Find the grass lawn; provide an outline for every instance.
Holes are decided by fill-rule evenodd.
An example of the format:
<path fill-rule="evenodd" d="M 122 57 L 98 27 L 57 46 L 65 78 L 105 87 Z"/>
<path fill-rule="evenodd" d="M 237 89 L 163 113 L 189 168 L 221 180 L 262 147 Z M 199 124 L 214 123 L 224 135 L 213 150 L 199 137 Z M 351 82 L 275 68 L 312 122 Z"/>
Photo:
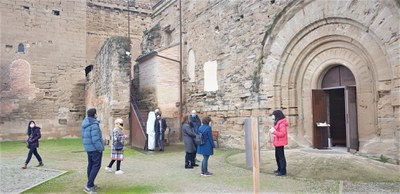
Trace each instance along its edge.
<path fill-rule="evenodd" d="M 215 149 L 214 155 L 209 158 L 208 169 L 216 175 L 211 177 L 200 177 L 200 167 L 190 170 L 184 170 L 184 148 L 182 144 L 173 144 L 165 147 L 165 152 L 148 152 L 127 148 L 124 152 L 124 160 L 121 165 L 121 169 L 125 172 L 122 176 L 105 172 L 104 168 L 110 161 L 110 147 L 106 146 L 103 156 L 102 166 L 94 183 L 100 187 L 97 193 L 249 193 L 253 192 L 253 174 L 251 169 L 246 168 L 245 152 L 241 150 L 231 150 Z M 377 193 L 395 193 L 400 190 L 399 166 L 394 166 L 346 153 L 338 153 L 308 149 L 285 150 L 288 167 L 288 177 L 276 177 L 272 172 L 276 167 L 274 152 L 270 150 L 261 150 L 260 171 L 260 192 L 291 193 L 340 193 L 344 191 L 348 192 Z M 47 168 L 67 171 L 67 173 L 37 186 L 24 193 L 82 193 L 87 181 L 86 174 L 87 156 L 80 139 L 54 139 L 40 141 L 40 146 L 38 150 L 43 159 L 45 166 L 40 168 Z M 0 158 L 8 163 L 13 162 L 22 166 L 28 152 L 23 142 L 0 142 Z M 33 156 L 27 170 L 38 163 Z M 198 160 L 202 159 L 202 155 L 197 155 Z"/>

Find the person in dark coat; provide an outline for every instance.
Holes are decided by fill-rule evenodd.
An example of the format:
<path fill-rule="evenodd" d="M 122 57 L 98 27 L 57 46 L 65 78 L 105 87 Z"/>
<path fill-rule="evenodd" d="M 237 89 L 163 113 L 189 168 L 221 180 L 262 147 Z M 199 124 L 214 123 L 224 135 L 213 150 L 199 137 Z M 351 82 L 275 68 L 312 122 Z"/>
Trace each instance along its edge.
<path fill-rule="evenodd" d="M 156 139 L 156 143 L 157 143 L 159 147 L 159 151 L 164 151 L 164 134 L 166 130 L 167 126 L 165 119 L 161 117 L 161 113 L 156 114 L 156 119 L 154 125 L 155 134 Z"/>
<path fill-rule="evenodd" d="M 201 122 L 199 116 L 197 114 L 196 110 L 192 110 L 191 115 L 189 115 L 189 120 L 191 125 L 194 129 L 194 131 L 197 135 L 198 133 L 198 129 L 201 125 Z M 197 160 L 196 153 L 195 151 L 194 159 L 195 158 L 194 162 L 199 162 L 201 161 Z M 196 147 L 197 149 L 197 144 Z M 197 165 L 196 163 L 195 165 Z"/>
<path fill-rule="evenodd" d="M 25 163 L 25 164 L 22 168 L 22 169 L 26 169 L 28 164 L 30 161 L 32 157 L 32 154 L 34 154 L 39 163 L 37 166 L 38 167 L 42 166 L 44 165 L 41 157 L 37 151 L 37 149 L 39 146 L 39 140 L 41 137 L 40 127 L 37 127 L 34 121 L 30 121 L 28 124 L 28 127 L 27 132 L 28 138 L 26 142 L 27 146 L 29 150 Z"/>
<path fill-rule="evenodd" d="M 102 135 L 97 117 L 96 108 L 92 108 L 87 110 L 87 117 L 83 121 L 81 126 L 82 132 L 82 141 L 84 148 L 87 153 L 88 162 L 87 171 L 87 175 L 88 181 L 86 187 L 84 188 L 84 192 L 89 193 L 94 193 L 97 187 L 94 183 L 96 177 L 101 166 L 102 159 L 102 155 L 104 150 L 104 145 Z"/>
<path fill-rule="evenodd" d="M 196 144 L 195 146 L 194 140 L 196 136 L 196 134 L 194 131 L 194 129 L 189 122 L 189 121 L 188 117 L 183 117 L 182 129 L 186 155 L 185 156 L 185 169 L 191 169 L 195 166 L 198 166 L 195 162 Z"/>
<path fill-rule="evenodd" d="M 193 127 L 196 134 L 198 132 L 198 128 L 201 126 L 201 122 L 200 119 L 197 114 L 196 110 L 192 110 L 191 115 L 190 114 L 189 119 L 190 123 Z"/>
<path fill-rule="evenodd" d="M 213 148 L 215 148 L 215 145 L 213 139 L 212 130 L 209 124 L 211 121 L 210 117 L 207 116 L 202 119 L 202 124 L 199 128 L 199 133 L 201 133 L 205 142 L 203 145 L 198 145 L 197 149 L 197 153 L 203 155 L 203 158 L 201 168 L 201 175 L 204 176 L 211 176 L 214 174 L 208 171 L 208 160 L 211 154 L 212 156 L 213 154 Z"/>

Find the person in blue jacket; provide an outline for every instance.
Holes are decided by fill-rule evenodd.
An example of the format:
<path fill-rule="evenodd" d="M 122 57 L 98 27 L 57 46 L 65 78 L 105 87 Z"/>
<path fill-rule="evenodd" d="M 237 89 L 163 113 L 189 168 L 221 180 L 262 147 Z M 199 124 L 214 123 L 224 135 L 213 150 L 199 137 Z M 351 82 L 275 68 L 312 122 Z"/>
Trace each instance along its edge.
<path fill-rule="evenodd" d="M 197 149 L 197 153 L 203 155 L 203 158 L 201 168 L 201 176 L 211 176 L 214 174 L 208 171 L 208 160 L 211 155 L 213 155 L 213 150 L 215 146 L 213 139 L 212 130 L 209 124 L 211 121 L 210 117 L 206 116 L 207 117 L 202 118 L 202 125 L 199 127 L 198 132 L 202 134 L 205 143 L 202 145 L 198 145 Z"/>
<path fill-rule="evenodd" d="M 84 148 L 87 153 L 88 158 L 87 175 L 88 181 L 86 186 L 83 191 L 87 193 L 94 193 L 97 187 L 94 183 L 96 177 L 101 166 L 102 156 L 104 149 L 104 147 L 102 135 L 97 118 L 96 108 L 92 108 L 87 110 L 87 117 L 83 121 L 81 126 L 82 130 L 82 141 Z"/>

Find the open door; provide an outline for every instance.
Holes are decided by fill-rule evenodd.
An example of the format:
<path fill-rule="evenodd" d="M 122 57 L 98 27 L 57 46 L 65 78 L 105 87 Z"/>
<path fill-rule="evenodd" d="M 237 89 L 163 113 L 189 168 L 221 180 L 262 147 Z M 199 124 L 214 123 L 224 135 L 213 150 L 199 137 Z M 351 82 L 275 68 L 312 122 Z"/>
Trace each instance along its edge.
<path fill-rule="evenodd" d="M 312 102 L 313 124 L 313 144 L 314 148 L 320 149 L 328 147 L 328 131 L 326 127 L 320 128 L 322 127 L 317 127 L 316 123 L 319 122 L 326 122 L 328 121 L 327 114 L 327 96 L 325 91 L 321 90 L 312 90 Z"/>
<path fill-rule="evenodd" d="M 358 133 L 357 118 L 357 114 L 356 93 L 356 87 L 352 86 L 347 86 L 345 89 L 345 104 L 346 124 L 346 146 L 348 151 L 353 150 L 359 151 L 359 140 Z"/>

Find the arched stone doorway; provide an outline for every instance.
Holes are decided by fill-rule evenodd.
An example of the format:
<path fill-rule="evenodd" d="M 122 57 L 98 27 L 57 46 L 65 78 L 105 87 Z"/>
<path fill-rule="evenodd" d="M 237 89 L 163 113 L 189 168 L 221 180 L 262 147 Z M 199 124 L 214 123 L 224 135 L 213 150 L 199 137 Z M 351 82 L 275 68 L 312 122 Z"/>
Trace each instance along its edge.
<path fill-rule="evenodd" d="M 347 147 L 347 151 L 354 150 L 358 151 L 359 147 L 357 114 L 357 106 L 356 83 L 353 73 L 346 67 L 342 65 L 337 65 L 328 69 L 326 73 L 322 74 L 321 89 L 316 89 L 312 90 L 312 102 L 313 124 L 314 124 L 313 131 L 313 148 L 324 148 L 332 146 L 338 146 Z M 330 127 L 322 125 L 317 125 L 317 123 L 326 123 L 330 124 Z"/>
<path fill-rule="evenodd" d="M 289 121 L 289 135 L 300 145 L 313 145 L 314 134 L 313 132 L 314 120 L 312 96 L 312 90 L 321 89 L 324 76 L 330 69 L 340 64 L 349 69 L 354 76 L 356 84 L 355 91 L 358 132 L 359 152 L 364 153 L 370 153 L 379 154 L 384 152 L 394 157 L 396 150 L 396 139 L 391 136 L 382 136 L 384 130 L 393 135 L 397 125 L 393 122 L 383 122 L 393 118 L 398 120 L 394 113 L 398 108 L 398 103 L 384 99 L 385 94 L 397 100 L 394 80 L 398 79 L 396 73 L 398 69 L 398 52 L 394 49 L 398 44 L 399 39 L 395 39 L 391 42 L 384 41 L 393 37 L 393 25 L 399 17 L 398 5 L 393 1 L 379 1 L 380 7 L 366 16 L 369 8 L 374 7 L 374 2 L 364 1 L 356 1 L 350 4 L 339 4 L 335 1 L 294 1 L 286 7 L 284 14 L 274 22 L 273 28 L 265 34 L 263 51 L 264 57 L 261 75 L 263 79 L 260 85 L 261 91 L 270 97 L 269 101 L 273 109 L 283 109 Z"/>

